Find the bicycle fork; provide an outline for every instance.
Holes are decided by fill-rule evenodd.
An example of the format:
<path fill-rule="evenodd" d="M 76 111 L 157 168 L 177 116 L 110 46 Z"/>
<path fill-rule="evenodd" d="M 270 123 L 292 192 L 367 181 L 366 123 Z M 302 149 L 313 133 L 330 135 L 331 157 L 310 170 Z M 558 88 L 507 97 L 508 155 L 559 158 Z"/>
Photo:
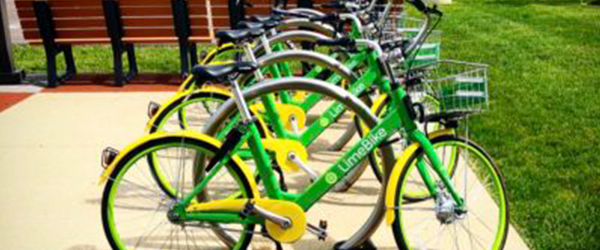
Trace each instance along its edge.
<path fill-rule="evenodd" d="M 410 138 L 420 144 L 426 157 L 430 162 L 433 169 L 440 178 L 442 183 L 447 190 L 459 209 L 464 208 L 465 202 L 450 179 L 448 169 L 444 165 L 435 151 L 431 142 L 422 132 L 416 130 L 410 133 Z M 424 157 L 419 157 L 417 164 L 417 168 L 429 191 L 436 200 L 440 194 L 438 192 L 437 185 L 427 169 Z"/>

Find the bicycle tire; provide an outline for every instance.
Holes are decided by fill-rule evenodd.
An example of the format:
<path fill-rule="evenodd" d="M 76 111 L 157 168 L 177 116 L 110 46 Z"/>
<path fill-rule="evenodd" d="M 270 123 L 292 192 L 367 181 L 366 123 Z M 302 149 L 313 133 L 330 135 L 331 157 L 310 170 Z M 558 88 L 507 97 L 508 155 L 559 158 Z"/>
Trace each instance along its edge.
<path fill-rule="evenodd" d="M 452 242 L 452 236 L 439 237 L 446 230 L 442 229 L 424 228 L 428 225 L 439 225 L 443 228 L 446 225 L 454 225 L 454 247 L 461 249 L 465 248 L 472 249 L 474 242 L 486 249 L 502 249 L 506 241 L 508 230 L 509 204 L 504 180 L 498 167 L 488 153 L 484 151 L 482 147 L 469 140 L 452 135 L 443 135 L 430 140 L 437 150 L 447 145 L 458 148 L 460 152 L 468 152 L 466 156 L 460 155 L 457 157 L 468 158 L 472 155 L 481 160 L 482 172 L 468 169 L 460 170 L 451 178 L 457 187 L 463 174 L 462 181 L 466 183 L 462 197 L 466 200 L 467 212 L 450 222 L 446 221 L 441 222 L 436 211 L 440 208 L 435 205 L 437 201 L 406 202 L 402 199 L 396 198 L 393 207 L 394 218 L 392 225 L 395 240 L 399 249 L 410 249 L 414 247 L 421 249 L 430 247 L 422 244 L 430 243 L 432 239 L 430 234 L 434 232 L 434 236 L 439 242 L 432 248 L 439 247 L 440 241 L 445 240 L 442 244 L 449 245 L 447 238 Z M 403 197 L 402 193 L 409 180 L 410 172 L 416 168 L 414 163 L 423 153 L 423 149 L 419 148 L 410 153 L 405 162 L 399 162 L 396 168 L 401 168 L 401 173 L 397 182 L 399 186 L 396 190 L 394 197 Z M 473 217 L 483 224 L 483 219 L 492 219 L 496 217 L 488 210 L 493 210 L 497 206 L 498 212 L 497 225 L 492 227 L 486 226 L 479 226 L 477 230 L 467 229 L 473 223 L 469 220 Z M 420 231 L 408 229 L 402 224 L 409 224 L 410 218 L 423 218 L 427 220 L 420 223 Z M 479 242 L 484 238 L 479 235 L 475 236 L 473 231 L 482 234 L 486 229 L 493 234 L 493 242 Z M 476 199 L 471 199 L 474 195 L 472 189 L 480 186 L 484 194 Z M 456 225 L 463 228 L 468 235 L 469 239 L 459 239 L 460 235 Z M 482 184 L 480 179 L 486 172 L 492 182 L 490 187 L 486 183 Z M 478 198 L 484 196 L 486 192 L 490 192 L 491 188 L 499 193 L 487 198 Z M 486 215 L 475 213 L 475 208 L 487 210 Z M 477 199 L 486 199 L 487 206 L 476 203 Z M 468 175 L 475 180 L 468 189 Z M 469 241 L 471 248 L 464 247 L 465 241 Z M 424 217 L 433 215 L 437 217 L 431 219 Z M 433 202 L 433 208 L 418 206 L 431 206 Z M 466 159 L 469 165 L 471 159 Z M 408 213 L 403 218 L 402 213 Z M 491 232 L 494 227 L 497 232 Z M 406 211 L 402 212 L 405 207 Z"/>
<path fill-rule="evenodd" d="M 147 202 L 156 200 L 148 196 L 139 197 L 149 190 L 158 196 L 164 195 L 160 189 L 151 190 L 146 186 L 153 183 L 146 179 L 138 184 L 133 185 L 133 177 L 124 180 L 126 174 L 135 167 L 139 167 L 137 172 L 130 172 L 134 174 L 147 168 L 138 165 L 138 161 L 143 161 L 144 154 L 161 150 L 166 150 L 170 147 L 178 146 L 185 149 L 190 149 L 195 152 L 203 155 L 208 154 L 214 155 L 218 148 L 216 143 L 207 140 L 200 136 L 192 136 L 172 134 L 170 135 L 155 135 L 138 144 L 131 150 L 126 152 L 124 156 L 118 158 L 105 186 L 102 199 L 102 221 L 105 234 L 110 244 L 113 249 L 128 249 L 127 244 L 143 245 L 149 247 L 162 248 L 166 243 L 156 243 L 165 236 L 149 237 L 158 234 L 157 228 L 163 225 L 164 221 L 156 226 L 147 236 L 143 234 L 134 240 L 128 235 L 121 235 L 123 229 L 128 227 L 119 227 L 118 223 L 124 222 L 124 220 L 117 221 L 115 211 L 121 211 L 125 210 L 123 214 L 128 215 L 144 208 L 142 201 L 130 202 L 134 205 L 115 205 L 115 201 L 123 202 L 123 200 L 139 198 Z M 229 161 L 226 166 L 229 173 L 241 192 L 245 198 L 253 198 L 258 191 L 253 186 L 244 171 L 236 161 Z M 239 234 L 239 242 L 233 245 L 233 249 L 246 249 L 252 238 L 255 225 L 244 225 L 243 233 Z M 185 235 L 175 232 L 178 226 L 173 226 L 170 230 L 169 237 L 176 233 L 178 244 L 183 244 L 179 241 L 179 237 L 190 237 L 182 226 Z M 223 237 L 218 235 L 221 227 L 210 229 L 219 240 L 223 241 Z M 152 209 L 152 220 L 156 219 L 156 213 L 166 204 L 159 204 L 156 210 Z M 148 233 L 149 225 L 144 223 L 145 227 L 139 228 L 140 232 Z M 136 222 L 142 218 L 137 213 L 134 220 L 127 220 L 128 223 Z M 123 190 L 124 194 L 122 198 L 117 198 L 119 190 Z M 136 188 L 143 190 L 138 193 L 132 192 Z M 195 239 L 185 238 L 187 244 Z M 226 242 L 218 242 L 227 246 L 231 244 Z M 165 220 L 167 216 L 161 215 L 160 217 Z"/>

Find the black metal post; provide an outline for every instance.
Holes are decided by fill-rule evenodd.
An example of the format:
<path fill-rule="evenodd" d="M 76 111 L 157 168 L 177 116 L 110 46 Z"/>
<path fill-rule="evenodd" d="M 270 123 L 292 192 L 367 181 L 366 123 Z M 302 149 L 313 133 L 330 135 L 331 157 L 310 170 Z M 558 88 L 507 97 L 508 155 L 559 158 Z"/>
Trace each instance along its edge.
<path fill-rule="evenodd" d="M 193 52 L 190 47 L 191 45 L 190 39 L 191 33 L 191 22 L 189 16 L 189 11 L 187 1 L 183 0 L 172 0 L 172 6 L 174 22 L 174 30 L 178 39 L 180 53 L 181 75 L 185 77 L 189 73 L 190 69 L 190 58 L 193 63 L 193 58 L 198 56 L 192 53 Z"/>
<path fill-rule="evenodd" d="M 243 0 L 228 0 L 228 7 L 230 26 L 234 30 L 237 26 L 237 24 L 245 19 L 245 1 Z"/>
<path fill-rule="evenodd" d="M 128 81 L 134 78 L 137 74 L 138 70 L 135 58 L 135 52 L 133 44 L 127 44 L 123 43 L 122 39 L 124 35 L 124 30 L 119 7 L 119 2 L 115 0 L 106 0 L 102 1 L 107 30 L 109 36 L 111 41 L 111 45 L 113 52 L 113 63 L 115 78 L 115 86 L 123 86 Z M 122 55 L 127 52 L 127 57 L 129 64 L 129 72 L 125 75 L 123 71 L 123 60 Z"/>
<path fill-rule="evenodd" d="M 9 26 L 8 21 L 8 15 L 7 10 L 6 1 L 0 0 L 0 67 L 0 84 L 17 84 L 21 83 L 25 76 L 23 70 L 16 70 L 14 66 L 11 47 L 11 42 Z"/>

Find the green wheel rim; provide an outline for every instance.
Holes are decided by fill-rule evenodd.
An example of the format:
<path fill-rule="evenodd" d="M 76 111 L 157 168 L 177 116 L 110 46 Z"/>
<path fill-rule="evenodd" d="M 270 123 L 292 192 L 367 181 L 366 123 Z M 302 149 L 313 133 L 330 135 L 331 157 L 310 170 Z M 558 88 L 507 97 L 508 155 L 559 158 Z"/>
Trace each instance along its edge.
<path fill-rule="evenodd" d="M 466 149 L 470 153 L 477 157 L 477 159 L 481 161 L 483 166 L 491 180 L 495 190 L 497 191 L 497 195 L 494 200 L 498 208 L 498 220 L 494 240 L 492 245 L 492 249 L 502 249 L 506 239 L 508 220 L 508 205 L 502 178 L 489 157 L 477 147 L 459 140 L 451 140 L 438 143 L 434 143 L 434 148 L 448 146 L 455 148 Z M 400 249 L 410 249 L 411 244 L 411 240 L 406 237 L 406 234 L 409 229 L 403 227 L 403 215 L 402 206 L 400 203 L 403 199 L 396 199 L 395 209 L 396 219 L 394 222 L 394 231 L 396 239 Z M 403 178 L 401 181 L 396 197 L 403 197 L 402 195 L 407 183 L 408 178 Z M 411 164 L 408 169 L 403 171 L 416 171 L 415 164 Z M 411 157 L 411 160 L 418 159 L 415 157 Z M 406 176 L 405 172 L 402 176 Z M 417 151 L 419 155 L 421 153 Z"/>
<path fill-rule="evenodd" d="M 123 177 L 131 168 L 139 160 L 147 154 L 156 150 L 176 146 L 181 146 L 181 142 L 173 142 L 156 145 L 148 148 L 130 157 L 122 167 L 117 167 L 108 181 L 107 188 L 110 188 L 107 202 L 102 203 L 107 205 L 106 210 L 108 229 L 112 239 L 119 249 L 127 249 L 125 245 L 122 241 L 115 222 L 114 219 L 114 212 L 113 210 L 115 197 L 118 187 L 121 182 Z M 228 172 L 232 175 L 235 180 L 237 185 L 241 187 L 239 192 L 245 197 L 250 197 L 252 192 L 248 188 L 244 186 L 244 182 L 239 178 L 242 178 L 228 167 Z M 192 144 L 186 144 L 187 148 L 196 150 L 203 153 L 215 153 L 203 147 Z M 241 233 L 238 242 L 244 243 L 247 237 L 251 237 L 252 234 L 246 233 Z M 254 225 L 252 224 L 243 225 L 245 231 L 253 231 Z M 241 249 L 244 244 L 237 244 L 234 249 Z"/>

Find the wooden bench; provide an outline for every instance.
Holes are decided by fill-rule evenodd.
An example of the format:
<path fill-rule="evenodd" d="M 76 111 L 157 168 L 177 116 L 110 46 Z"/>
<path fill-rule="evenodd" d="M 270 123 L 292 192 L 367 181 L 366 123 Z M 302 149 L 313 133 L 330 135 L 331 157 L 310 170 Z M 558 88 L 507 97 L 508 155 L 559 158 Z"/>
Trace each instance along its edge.
<path fill-rule="evenodd" d="M 227 15 L 227 7 L 213 10 L 209 0 L 44 0 L 16 0 L 16 4 L 25 39 L 31 44 L 42 44 L 46 51 L 48 82 L 49 87 L 57 86 L 59 82 L 72 78 L 77 71 L 72 51 L 72 45 L 95 44 L 110 44 L 113 52 L 113 58 L 115 78 L 115 84 L 120 86 L 135 76 L 138 72 L 134 48 L 134 44 L 156 44 L 175 43 L 179 45 L 180 51 L 181 73 L 185 75 L 193 65 L 197 64 L 196 43 L 212 41 L 214 24 L 223 25 L 229 21 L 218 17 Z M 61 52 L 65 56 L 66 72 L 59 76 L 56 69 L 57 57 Z M 122 58 L 126 53 L 129 66 L 127 74 L 123 73 L 123 62 Z"/>

